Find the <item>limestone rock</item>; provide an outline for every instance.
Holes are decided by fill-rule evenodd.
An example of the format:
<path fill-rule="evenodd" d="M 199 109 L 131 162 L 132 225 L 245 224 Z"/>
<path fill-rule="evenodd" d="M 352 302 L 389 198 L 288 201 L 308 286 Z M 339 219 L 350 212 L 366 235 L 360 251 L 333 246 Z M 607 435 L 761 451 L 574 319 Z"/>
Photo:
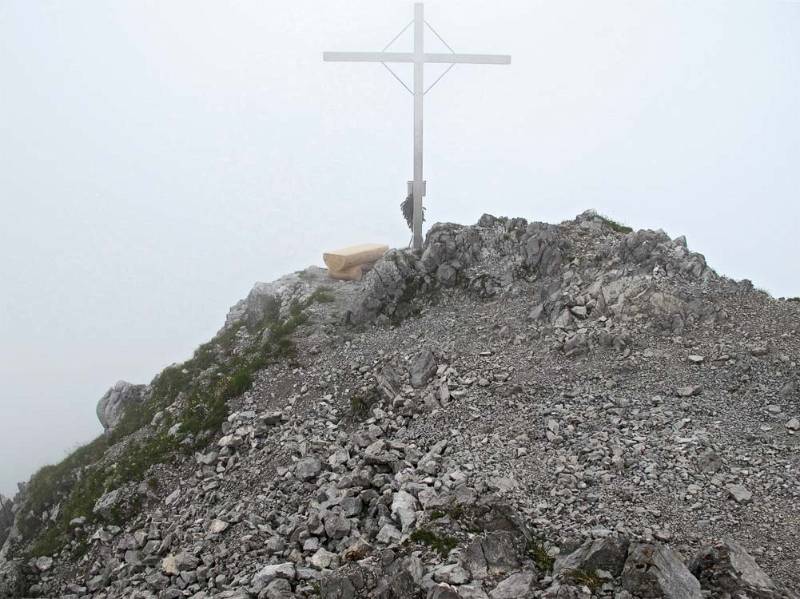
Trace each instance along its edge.
<path fill-rule="evenodd" d="M 420 388 L 425 386 L 429 382 L 436 372 L 437 368 L 436 360 L 433 352 L 429 349 L 425 349 L 416 356 L 409 367 L 409 373 L 411 384 L 414 388 Z"/>
<path fill-rule="evenodd" d="M 107 432 L 113 430 L 122 418 L 127 408 L 140 403 L 144 400 L 147 385 L 137 385 L 124 381 L 119 381 L 107 391 L 99 401 L 96 410 L 98 418 L 103 427 Z"/>
<path fill-rule="evenodd" d="M 467 546 L 462 557 L 462 563 L 475 579 L 482 579 L 488 576 L 495 576 L 508 573 L 520 566 L 520 553 L 517 540 L 511 532 L 505 531 L 490 532 L 484 537 L 475 540 Z"/>
<path fill-rule="evenodd" d="M 502 580 L 489 594 L 490 599 L 523 599 L 530 596 L 535 580 L 534 573 L 527 571 L 512 574 L 512 575 Z"/>
<path fill-rule="evenodd" d="M 284 563 L 268 565 L 260 569 L 251 579 L 251 585 L 255 593 L 259 593 L 277 578 L 282 578 L 290 580 L 294 579 L 296 575 L 295 565 L 289 561 Z"/>
<path fill-rule="evenodd" d="M 627 556 L 628 543 L 627 539 L 613 535 L 600 539 L 588 540 L 575 551 L 565 556 L 558 556 L 554 564 L 553 570 L 554 574 L 567 570 L 583 570 L 590 571 L 599 569 L 607 571 L 616 576 L 621 575 Z"/>
<path fill-rule="evenodd" d="M 701 548 L 690 563 L 690 570 L 699 581 L 703 589 L 726 592 L 736 596 L 745 596 L 755 599 L 778 599 L 783 596 L 775 584 L 761 569 L 743 547 L 730 540 L 725 540 Z"/>
<path fill-rule="evenodd" d="M 622 582 L 626 590 L 643 599 L 657 598 L 672 599 L 702 599 L 700 583 L 687 568 L 676 553 L 666 545 L 639 543 L 631 546 L 622 573 Z"/>
<path fill-rule="evenodd" d="M 93 513 L 108 521 L 114 520 L 115 515 L 125 502 L 125 491 L 122 487 L 106 493 L 99 498 L 95 504 L 93 509 Z"/>
<path fill-rule="evenodd" d="M 322 470 L 322 464 L 319 459 L 312 457 L 308 457 L 298 461 L 295 467 L 295 473 L 298 478 L 305 481 L 314 479 L 319 475 Z"/>

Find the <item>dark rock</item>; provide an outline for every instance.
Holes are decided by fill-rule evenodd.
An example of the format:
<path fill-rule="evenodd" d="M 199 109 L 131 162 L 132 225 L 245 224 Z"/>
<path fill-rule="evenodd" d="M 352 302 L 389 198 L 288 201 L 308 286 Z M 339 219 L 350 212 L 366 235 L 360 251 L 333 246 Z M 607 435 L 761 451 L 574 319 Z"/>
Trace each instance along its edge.
<path fill-rule="evenodd" d="M 462 566 L 471 573 L 474 578 L 479 579 L 509 573 L 520 566 L 520 550 L 518 538 L 508 531 L 489 532 L 485 537 L 475 540 L 467 546 L 462 558 Z"/>
<path fill-rule="evenodd" d="M 640 543 L 631 546 L 622 573 L 622 582 L 625 589 L 643 599 L 702 599 L 700 583 L 685 566 L 678 555 L 666 545 Z"/>
<path fill-rule="evenodd" d="M 462 599 L 461 595 L 457 592 L 455 588 L 446 584 L 437 584 L 430 588 L 427 595 L 427 599 Z"/>
<path fill-rule="evenodd" d="M 623 537 L 613 535 L 602 539 L 588 540 L 575 551 L 565 556 L 557 556 L 553 569 L 555 574 L 565 570 L 584 570 L 588 571 L 602 569 L 616 576 L 620 575 L 625 564 L 629 542 Z"/>
<path fill-rule="evenodd" d="M 19 561 L 11 560 L 0 564 L 0 597 L 7 598 L 12 598 L 21 597 L 24 592 L 25 578 Z"/>
<path fill-rule="evenodd" d="M 701 548 L 690 563 L 689 569 L 699 581 L 703 589 L 725 592 L 749 597 L 753 599 L 778 599 L 784 596 L 743 547 L 730 540 L 725 540 Z"/>
<path fill-rule="evenodd" d="M 320 584 L 320 599 L 356 599 L 356 588 L 348 577 L 343 575 L 332 575 L 323 579 Z"/>
<path fill-rule="evenodd" d="M 436 372 L 437 368 L 437 364 L 433 352 L 429 349 L 425 349 L 414 358 L 409 368 L 409 373 L 411 385 L 416 388 L 424 387 L 432 378 Z"/>

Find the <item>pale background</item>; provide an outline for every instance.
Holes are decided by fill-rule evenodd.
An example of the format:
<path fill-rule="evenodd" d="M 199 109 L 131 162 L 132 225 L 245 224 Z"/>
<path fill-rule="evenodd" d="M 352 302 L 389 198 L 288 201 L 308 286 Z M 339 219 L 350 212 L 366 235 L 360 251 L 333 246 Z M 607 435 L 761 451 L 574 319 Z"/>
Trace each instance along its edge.
<path fill-rule="evenodd" d="M 324 249 L 357 242 L 409 243 L 398 208 L 411 174 L 411 97 L 379 65 L 322 63 L 322 50 L 380 50 L 412 17 L 412 3 L 374 0 L 208 1 L 83 1 L 0 0 L 0 489 L 8 495 L 39 466 L 100 433 L 94 410 L 97 399 L 118 379 L 147 383 L 163 366 L 186 357 L 221 326 L 226 312 L 253 284 L 318 262 Z M 515 1 L 438 0 L 426 3 L 427 17 L 457 51 L 513 54 L 511 67 L 458 66 L 426 98 L 426 170 L 429 220 L 474 223 L 483 212 L 557 222 L 592 207 L 635 227 L 662 228 L 672 235 L 686 234 L 691 248 L 702 252 L 720 273 L 752 281 L 776 295 L 800 295 L 798 188 L 800 184 L 800 4 L 773 0 L 727 1 Z"/>

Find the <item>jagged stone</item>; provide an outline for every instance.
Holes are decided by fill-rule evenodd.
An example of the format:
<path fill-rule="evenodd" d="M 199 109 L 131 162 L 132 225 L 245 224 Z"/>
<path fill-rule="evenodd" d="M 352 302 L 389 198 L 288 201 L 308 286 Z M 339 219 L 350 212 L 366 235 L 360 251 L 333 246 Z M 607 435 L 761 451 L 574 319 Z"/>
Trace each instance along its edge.
<path fill-rule="evenodd" d="M 4 562 L 0 559 L 0 597 L 7 597 L 9 598 L 20 597 L 24 591 L 25 583 L 25 579 L 20 562 L 13 560 Z"/>
<path fill-rule="evenodd" d="M 296 575 L 295 565 L 289 561 L 284 563 L 268 565 L 260 569 L 252 578 L 250 583 L 254 593 L 259 593 L 263 590 L 274 580 L 278 578 L 293 580 Z"/>
<path fill-rule="evenodd" d="M 577 570 L 590 571 L 601 569 L 609 572 L 616 576 L 621 574 L 627 557 L 628 539 L 614 535 L 600 539 L 588 540 L 575 551 L 565 556 L 558 555 L 553 567 L 553 572 L 557 574 L 563 571 L 570 571 Z"/>
<path fill-rule="evenodd" d="M 531 596 L 533 585 L 536 579 L 533 572 L 523 571 L 524 572 L 515 573 L 504 579 L 488 594 L 491 599 L 523 599 Z"/>
<path fill-rule="evenodd" d="M 119 488 L 104 494 L 98 499 L 93 508 L 93 513 L 108 521 L 114 520 L 116 515 L 125 502 L 125 489 Z"/>
<path fill-rule="evenodd" d="M 320 584 L 320 595 L 321 599 L 357 599 L 356 589 L 349 577 L 342 575 L 335 575 L 324 578 Z"/>
<path fill-rule="evenodd" d="M 424 387 L 436 373 L 437 366 L 435 357 L 433 353 L 430 349 L 425 349 L 416 356 L 409 367 L 409 373 L 411 385 L 416 388 Z"/>
<path fill-rule="evenodd" d="M 310 480 L 316 478 L 322 470 L 322 465 L 319 459 L 313 457 L 310 457 L 299 460 L 295 466 L 295 475 L 302 480 Z"/>
<path fill-rule="evenodd" d="M 437 584 L 429 588 L 427 595 L 427 599 L 464 599 L 455 588 L 447 584 Z"/>
<path fill-rule="evenodd" d="M 416 509 L 417 501 L 413 495 L 404 491 L 400 491 L 394 495 L 391 508 L 392 515 L 399 520 L 403 532 L 408 532 L 413 526 L 416 521 Z"/>
<path fill-rule="evenodd" d="M 757 564 L 744 548 L 729 539 L 702 547 L 691 561 L 689 569 L 699 581 L 703 589 L 726 592 L 736 596 L 746 596 L 752 599 L 779 599 L 785 596 Z"/>
<path fill-rule="evenodd" d="M 667 546 L 659 544 L 636 543 L 630 547 L 622 574 L 623 585 L 626 590 L 644 599 L 656 598 L 673 599 L 702 599 L 701 585 L 683 563 L 678 555 Z"/>
<path fill-rule="evenodd" d="M 128 407 L 140 404 L 144 399 L 147 386 L 134 384 L 124 381 L 119 381 L 108 390 L 98 402 L 96 410 L 97 416 L 102 426 L 107 432 L 113 430 L 122 418 Z"/>

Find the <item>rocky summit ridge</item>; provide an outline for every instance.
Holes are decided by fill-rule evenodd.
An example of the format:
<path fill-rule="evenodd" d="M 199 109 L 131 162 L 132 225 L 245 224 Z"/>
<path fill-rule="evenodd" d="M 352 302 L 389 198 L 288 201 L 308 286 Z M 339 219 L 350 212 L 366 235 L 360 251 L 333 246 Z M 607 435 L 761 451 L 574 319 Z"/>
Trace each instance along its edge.
<path fill-rule="evenodd" d="M 800 587 L 800 303 L 782 300 L 715 273 L 687 244 L 660 231 L 632 231 L 590 211 L 558 225 L 484 215 L 475 226 L 436 224 L 428 233 L 422 254 L 392 249 L 360 282 L 336 282 L 314 267 L 257 286 L 232 308 L 221 331 L 185 362 L 165 368 L 148 386 L 119 382 L 98 402 L 98 416 L 106 432 L 59 463 L 41 469 L 13 499 L 0 498 L 0 597 L 139 598 L 415 598 L 440 599 L 590 598 L 797 598 Z"/>

